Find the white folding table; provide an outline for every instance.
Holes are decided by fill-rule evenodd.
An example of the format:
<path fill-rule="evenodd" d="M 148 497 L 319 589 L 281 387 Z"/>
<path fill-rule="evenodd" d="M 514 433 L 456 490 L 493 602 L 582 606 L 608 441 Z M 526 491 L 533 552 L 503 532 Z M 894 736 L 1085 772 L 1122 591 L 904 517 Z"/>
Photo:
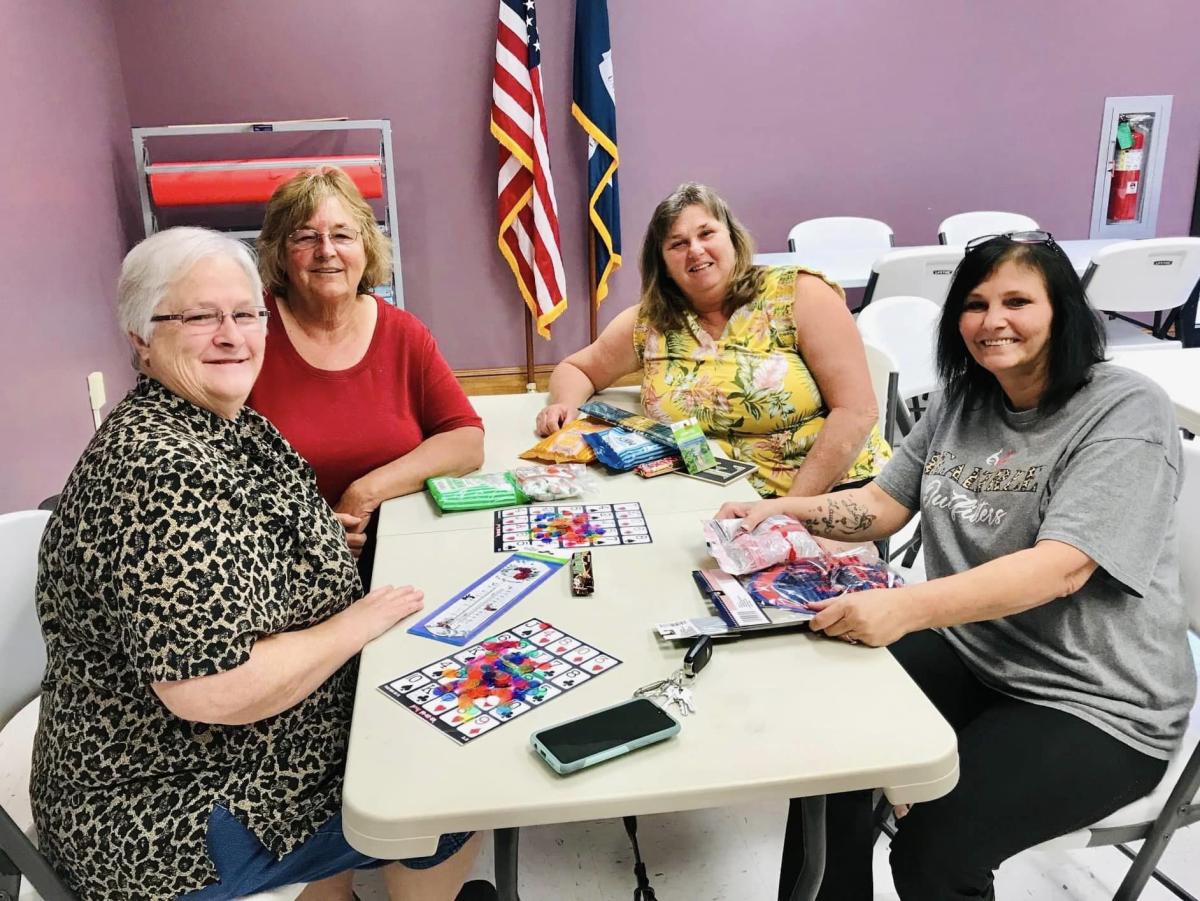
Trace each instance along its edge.
<path fill-rule="evenodd" d="M 684 648 L 657 639 L 652 623 L 708 615 L 690 572 L 711 565 L 700 527 L 723 500 L 755 497 L 745 480 L 720 488 L 674 474 L 646 481 L 629 474 L 604 478 L 592 501 L 641 501 L 654 543 L 592 549 L 596 590 L 588 599 L 570 596 L 567 572 L 556 574 L 486 630 L 489 635 L 536 616 L 622 660 L 622 664 L 462 747 L 377 690 L 379 684 L 455 652 L 452 646 L 407 633 L 403 623 L 368 645 L 362 653 L 343 800 L 344 829 L 350 844 L 367 854 L 390 859 L 429 854 L 442 832 L 495 829 L 499 897 L 516 901 L 517 830 L 523 826 L 711 807 L 770 798 L 803 797 L 806 822 L 820 833 L 813 848 L 822 848 L 825 794 L 881 787 L 896 804 L 930 800 L 950 792 L 958 778 L 957 742 L 953 731 L 888 652 L 798 633 L 721 644 L 693 686 L 697 709 L 674 739 L 595 768 L 560 778 L 529 749 L 529 733 L 630 697 L 635 688 L 669 675 L 680 663 Z M 491 514 L 437 514 L 418 496 L 384 504 L 373 584 L 416 584 L 426 591 L 426 610 L 433 609 L 503 558 L 492 550 Z M 514 453 L 533 443 L 532 416 L 545 400 L 539 395 L 475 398 L 487 431 L 485 471 L 508 467 Z M 794 897 L 811 898 L 819 886 L 824 856 L 813 853 Z M 603 400 L 632 397 L 609 392 Z"/>

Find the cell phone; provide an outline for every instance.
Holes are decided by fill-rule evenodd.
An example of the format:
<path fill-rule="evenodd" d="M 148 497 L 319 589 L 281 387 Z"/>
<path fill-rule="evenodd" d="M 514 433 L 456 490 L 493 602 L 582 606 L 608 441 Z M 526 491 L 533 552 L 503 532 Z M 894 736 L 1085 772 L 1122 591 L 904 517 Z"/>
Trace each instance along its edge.
<path fill-rule="evenodd" d="M 535 732 L 530 737 L 531 744 L 540 757 L 559 774 L 565 775 L 669 738 L 678 733 L 680 724 L 660 707 L 646 698 L 635 698 Z"/>

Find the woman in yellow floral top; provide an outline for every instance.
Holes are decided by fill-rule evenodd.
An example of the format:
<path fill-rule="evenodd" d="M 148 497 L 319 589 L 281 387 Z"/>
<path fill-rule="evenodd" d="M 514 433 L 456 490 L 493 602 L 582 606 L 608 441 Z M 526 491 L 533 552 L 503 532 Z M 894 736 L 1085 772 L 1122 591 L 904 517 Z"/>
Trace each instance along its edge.
<path fill-rule="evenodd" d="M 877 429 L 877 412 L 861 341 L 840 288 L 818 273 L 798 267 L 754 267 L 750 236 L 717 194 L 703 185 L 686 183 L 658 205 L 646 233 L 641 255 L 642 289 L 640 304 L 619 314 L 594 343 L 567 358 L 555 368 L 550 381 L 550 403 L 538 414 L 537 431 L 547 435 L 575 417 L 580 403 L 628 373 L 643 370 L 642 401 L 647 415 L 664 422 L 694 417 L 728 456 L 758 465 L 750 478 L 762 496 L 818 494 L 873 478 L 892 453 Z"/>

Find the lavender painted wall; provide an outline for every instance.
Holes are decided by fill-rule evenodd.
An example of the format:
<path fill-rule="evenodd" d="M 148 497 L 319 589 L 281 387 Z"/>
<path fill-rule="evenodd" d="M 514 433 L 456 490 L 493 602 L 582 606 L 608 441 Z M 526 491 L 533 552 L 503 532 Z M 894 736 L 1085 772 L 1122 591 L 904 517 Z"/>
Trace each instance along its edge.
<path fill-rule="evenodd" d="M 494 242 L 495 144 L 486 133 L 495 24 L 495 0 L 431 4 L 422 0 L 214 0 L 168 3 L 157 0 L 42 0 L 0 3 L 0 97 L 6 125 L 0 151 L 1 238 L 13 262 L 0 290 L 10 341 L 0 369 L 0 510 L 30 506 L 59 487 L 91 432 L 83 376 L 94 368 L 106 372 L 110 398 L 119 399 L 132 379 L 110 309 L 120 254 L 138 237 L 128 125 L 339 115 L 390 118 L 394 125 L 405 276 L 410 308 L 431 325 L 453 365 L 464 368 L 516 364 L 524 354 L 516 291 Z M 782 249 L 787 228 L 798 219 L 831 214 L 871 215 L 892 223 L 899 244 L 932 241 L 939 219 L 959 210 L 996 207 L 1024 211 L 1064 238 L 1086 235 L 1102 102 L 1107 95 L 1174 94 L 1175 100 L 1158 233 L 1186 232 L 1200 145 L 1200 61 L 1195 0 L 1147 0 L 1133 15 L 1115 16 L 1087 0 L 1009 0 L 1005 4 L 811 0 L 610 0 L 619 116 L 626 267 L 616 274 L 602 323 L 637 297 L 636 255 L 643 226 L 655 203 L 682 179 L 702 179 L 719 187 L 766 251 Z M 584 343 L 587 321 L 582 189 L 583 139 L 569 115 L 572 8 L 570 0 L 540 0 L 548 116 L 571 304 L 549 343 L 538 341 L 538 360 L 552 362 Z"/>
<path fill-rule="evenodd" d="M 4 422 L 0 453 L 0 511 L 34 507 L 43 498 L 58 491 L 93 431 L 84 378 L 97 368 L 106 374 L 109 398 L 119 399 L 132 382 L 128 358 L 115 323 L 112 304 L 116 275 L 126 245 L 117 182 L 126 182 L 128 120 L 108 3 L 91 0 L 39 0 L 0 3 L 0 106 L 5 120 L 0 148 L 0 245 L 6 250 L 6 274 L 0 284 L 0 303 L 7 339 L 0 360 L 0 421 Z"/>
<path fill-rule="evenodd" d="M 966 209 L 1004 208 L 1026 212 L 1062 237 L 1086 237 L 1104 96 L 1166 93 L 1176 95 L 1158 233 L 1185 233 L 1200 148 L 1200 58 L 1194 45 L 1200 18 L 1194 0 L 1152 0 L 1130 15 L 1102 14 L 1091 0 L 1009 0 L 1005 3 L 802 0 L 610 0 L 617 90 L 626 268 L 617 273 L 602 322 L 637 297 L 636 257 L 642 229 L 656 201 L 683 179 L 707 180 L 725 194 L 764 250 L 783 250 L 787 228 L 801 218 L 837 214 L 870 215 L 892 223 L 899 243 L 933 242 L 941 218 Z M 210 0 L 204 3 L 122 0 L 114 12 L 131 118 L 138 125 L 314 116 L 389 117 L 395 129 L 403 258 L 409 307 L 429 324 L 456 368 L 516 364 L 524 354 L 515 288 L 494 242 L 494 142 L 486 135 L 496 3 L 359 0 Z M 552 362 L 586 340 L 586 248 L 582 227 L 582 136 L 569 116 L 573 2 L 541 0 L 538 7 L 550 135 L 571 301 L 550 344 L 538 340 L 538 360 Z"/>

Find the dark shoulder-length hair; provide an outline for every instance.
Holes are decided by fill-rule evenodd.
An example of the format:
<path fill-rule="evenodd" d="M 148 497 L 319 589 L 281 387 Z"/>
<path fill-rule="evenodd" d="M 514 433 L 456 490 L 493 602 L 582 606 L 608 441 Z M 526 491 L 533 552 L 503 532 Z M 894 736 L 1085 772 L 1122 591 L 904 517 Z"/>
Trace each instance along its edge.
<path fill-rule="evenodd" d="M 968 250 L 954 275 L 940 320 L 937 343 L 937 366 L 949 401 L 962 401 L 969 409 L 1001 403 L 1003 392 L 997 379 L 975 361 L 961 335 L 958 325 L 968 296 L 1004 263 L 1011 261 L 1041 274 L 1052 308 L 1046 385 L 1037 407 L 1042 415 L 1058 411 L 1089 379 L 1092 366 L 1104 360 L 1105 337 L 1101 321 L 1088 302 L 1080 280 L 1066 254 L 1054 243 L 1019 243 L 1005 236 L 998 236 Z"/>
<path fill-rule="evenodd" d="M 662 246 L 671 228 L 682 212 L 690 206 L 699 205 L 728 229 L 735 254 L 733 270 L 723 311 L 728 316 L 736 309 L 755 299 L 761 291 L 766 270 L 753 264 L 754 246 L 748 231 L 733 215 L 725 201 L 710 187 L 696 183 L 684 183 L 657 205 L 647 228 L 641 251 L 641 308 L 651 326 L 660 333 L 684 327 L 691 304 L 669 274 L 662 253 Z"/>

